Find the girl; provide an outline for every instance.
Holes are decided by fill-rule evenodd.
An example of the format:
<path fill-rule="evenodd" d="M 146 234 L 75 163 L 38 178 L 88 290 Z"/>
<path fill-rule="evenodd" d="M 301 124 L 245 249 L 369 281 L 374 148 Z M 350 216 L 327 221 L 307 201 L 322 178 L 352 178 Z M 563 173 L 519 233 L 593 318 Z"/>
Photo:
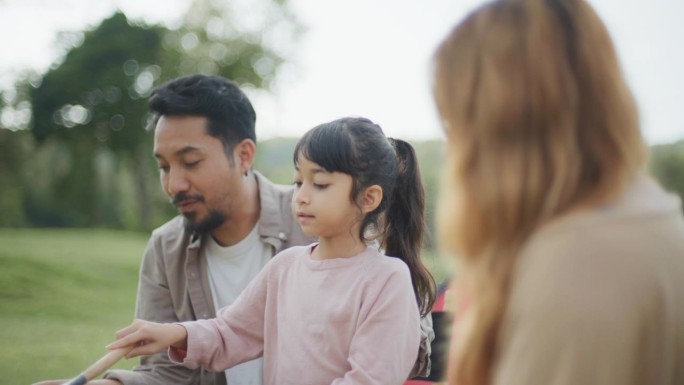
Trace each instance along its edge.
<path fill-rule="evenodd" d="M 379 126 L 364 118 L 345 118 L 315 127 L 298 142 L 294 152 L 295 186 L 292 209 L 306 235 L 318 237 L 318 242 L 305 247 L 294 247 L 277 254 L 232 305 L 219 311 L 217 318 L 176 324 L 157 324 L 139 320 L 117 333 L 117 341 L 110 345 L 110 349 L 136 345 L 127 357 L 159 352 L 168 346 L 171 359 L 192 368 L 202 365 L 216 372 L 260 356 L 264 356 L 264 383 L 270 384 L 402 384 L 415 364 L 421 338 L 420 317 L 428 314 L 434 301 L 434 281 L 420 259 L 420 250 L 424 227 L 424 193 L 413 148 L 406 141 L 387 139 Z M 381 253 L 370 241 L 380 238 Z"/>
<path fill-rule="evenodd" d="M 441 243 L 461 261 L 455 297 L 465 299 L 456 311 L 449 368 L 449 383 L 474 385 L 497 384 L 518 385 L 536 384 L 671 385 L 684 383 L 684 226 L 679 198 L 667 193 L 644 172 L 646 153 L 634 100 L 623 78 L 608 31 L 588 3 L 582 0 L 499 0 L 488 3 L 471 14 L 448 35 L 435 54 L 435 97 L 448 139 L 444 186 L 438 212 Z"/>

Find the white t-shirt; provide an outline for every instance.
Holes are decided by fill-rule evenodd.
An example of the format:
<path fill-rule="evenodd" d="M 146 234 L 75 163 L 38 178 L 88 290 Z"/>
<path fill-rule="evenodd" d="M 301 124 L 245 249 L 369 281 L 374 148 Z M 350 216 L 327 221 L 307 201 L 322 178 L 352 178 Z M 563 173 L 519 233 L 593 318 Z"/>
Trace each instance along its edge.
<path fill-rule="evenodd" d="M 209 281 L 216 310 L 229 305 L 235 300 L 249 283 L 273 256 L 271 246 L 262 242 L 257 231 L 258 224 L 246 238 L 233 246 L 223 247 L 216 242 L 211 236 L 207 235 L 204 240 L 204 251 L 207 261 Z M 227 382 L 231 385 L 263 385 L 263 359 L 259 358 L 235 366 L 226 371 Z"/>

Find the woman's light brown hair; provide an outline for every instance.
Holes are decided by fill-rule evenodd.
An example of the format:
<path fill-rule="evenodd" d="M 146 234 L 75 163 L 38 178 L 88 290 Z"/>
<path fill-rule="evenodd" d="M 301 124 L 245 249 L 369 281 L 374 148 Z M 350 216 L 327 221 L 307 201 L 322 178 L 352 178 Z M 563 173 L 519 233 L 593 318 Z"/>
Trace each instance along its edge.
<path fill-rule="evenodd" d="M 579 207 L 588 207 L 614 198 L 643 165 L 646 152 L 639 128 L 635 103 L 622 75 L 612 42 L 603 23 L 587 3 L 580 0 L 499 0 L 487 4 L 472 13 L 447 36 L 435 54 L 434 96 L 447 136 L 447 159 L 438 215 L 439 237 L 443 248 L 458 255 L 474 295 L 474 326 L 467 335 L 459 358 L 450 362 L 450 383 L 469 384 L 486 384 L 490 382 L 496 358 L 499 329 L 505 309 L 516 260 L 522 247 L 534 231 L 547 222 Z"/>

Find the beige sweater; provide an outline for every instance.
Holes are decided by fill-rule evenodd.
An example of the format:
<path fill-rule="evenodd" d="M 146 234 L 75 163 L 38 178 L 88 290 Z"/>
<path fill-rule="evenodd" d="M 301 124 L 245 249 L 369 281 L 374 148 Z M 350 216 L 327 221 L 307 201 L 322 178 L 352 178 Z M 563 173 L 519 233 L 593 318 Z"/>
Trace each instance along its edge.
<path fill-rule="evenodd" d="M 591 212 L 576 213 L 548 226 L 537 233 L 524 249 L 518 264 L 502 329 L 501 342 L 494 380 L 497 385 L 638 385 L 684 385 L 684 223 L 680 198 L 664 192 L 655 182 L 640 176 L 616 203 Z"/>

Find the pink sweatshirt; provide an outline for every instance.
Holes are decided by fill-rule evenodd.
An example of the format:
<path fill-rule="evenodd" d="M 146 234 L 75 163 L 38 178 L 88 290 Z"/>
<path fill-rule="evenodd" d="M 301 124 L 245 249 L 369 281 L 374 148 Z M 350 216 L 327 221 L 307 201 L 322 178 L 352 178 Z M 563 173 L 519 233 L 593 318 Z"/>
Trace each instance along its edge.
<path fill-rule="evenodd" d="M 324 260 L 312 260 L 311 255 L 314 245 L 290 248 L 278 254 L 259 274 L 231 306 L 221 309 L 215 319 L 181 323 L 188 331 L 188 349 L 185 358 L 172 348 L 169 353 L 172 360 L 193 369 L 201 365 L 215 371 L 222 371 L 239 363 L 264 355 L 264 384 L 269 385 L 380 384 L 384 385 L 403 384 L 416 360 L 420 339 L 419 311 L 413 291 L 409 271 L 405 263 L 398 259 L 385 256 L 370 247 L 355 257 Z"/>

